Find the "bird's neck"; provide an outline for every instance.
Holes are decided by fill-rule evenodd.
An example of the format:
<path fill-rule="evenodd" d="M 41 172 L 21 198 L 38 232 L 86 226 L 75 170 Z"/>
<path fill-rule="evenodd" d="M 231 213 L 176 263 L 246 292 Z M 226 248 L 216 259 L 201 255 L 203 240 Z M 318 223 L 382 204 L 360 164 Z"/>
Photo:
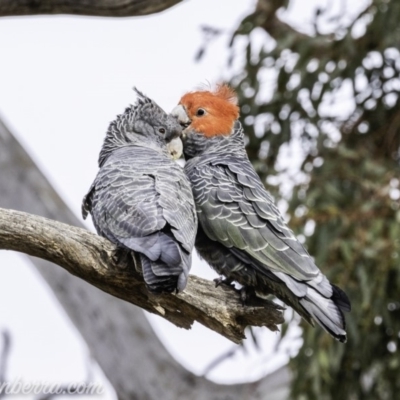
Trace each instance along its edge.
<path fill-rule="evenodd" d="M 212 155 L 216 155 L 221 156 L 234 154 L 239 156 L 246 153 L 245 150 L 243 130 L 240 123 L 237 120 L 232 131 L 229 135 L 217 135 L 210 138 L 205 137 L 203 134 L 200 134 L 195 131 L 188 131 L 186 134 L 186 139 L 184 143 L 184 153 L 187 160 L 197 157 L 202 157 Z"/>

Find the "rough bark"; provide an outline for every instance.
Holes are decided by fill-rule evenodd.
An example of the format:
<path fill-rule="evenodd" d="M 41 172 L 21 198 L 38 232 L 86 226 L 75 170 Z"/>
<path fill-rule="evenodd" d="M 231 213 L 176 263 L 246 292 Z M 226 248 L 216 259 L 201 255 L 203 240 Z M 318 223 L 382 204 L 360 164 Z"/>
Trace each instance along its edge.
<path fill-rule="evenodd" d="M 84 0 L 86 1 L 78 0 L 0 0 L 0 16 L 16 16 L 27 15 L 50 14 L 64 14 L 115 17 L 120 17 L 141 16 L 160 12 L 177 4 L 183 0 Z"/>
<path fill-rule="evenodd" d="M 238 293 L 231 288 L 223 285 L 216 288 L 214 283 L 191 275 L 186 290 L 176 295 L 172 294 L 154 295 L 147 290 L 141 277 L 136 271 L 133 264 L 118 262 L 118 248 L 107 240 L 86 230 L 41 217 L 17 211 L 0 208 L 0 249 L 12 250 L 45 259 L 58 265 L 75 275 L 108 293 L 127 301 L 164 318 L 182 328 L 190 329 L 193 323 L 197 321 L 236 343 L 245 338 L 244 330 L 248 326 L 266 326 L 273 331 L 278 331 L 277 325 L 284 322 L 280 307 L 269 301 L 261 300 L 251 306 L 243 306 Z"/>
<path fill-rule="evenodd" d="M 157 338 L 141 309 L 107 294 L 84 281 L 40 258 L 30 257 L 32 261 L 44 278 L 67 313 L 71 320 L 86 342 L 94 358 L 98 362 L 117 394 L 119 400 L 161 398 L 167 400 L 185 399 L 190 398 L 195 400 L 210 399 L 264 399 L 267 392 L 269 400 L 281 400 L 287 397 L 290 375 L 286 367 L 257 382 L 243 385 L 218 385 L 196 376 L 187 371 L 172 358 Z M 0 120 L 0 207 L 12 208 L 40 215 L 76 226 L 82 226 L 81 222 L 71 212 L 29 156 Z"/>

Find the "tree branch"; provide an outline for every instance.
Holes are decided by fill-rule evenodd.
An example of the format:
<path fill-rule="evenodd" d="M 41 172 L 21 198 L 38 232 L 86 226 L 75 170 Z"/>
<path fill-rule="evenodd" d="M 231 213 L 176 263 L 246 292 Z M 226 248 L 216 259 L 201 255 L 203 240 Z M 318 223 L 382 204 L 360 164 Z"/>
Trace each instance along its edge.
<path fill-rule="evenodd" d="M 128 400 L 135 398 L 174 400 L 190 398 L 194 400 L 227 399 L 240 399 L 251 398 L 255 400 L 264 399 L 266 391 L 274 400 L 287 398 L 291 374 L 287 367 L 281 369 L 257 382 L 249 384 L 219 385 L 197 376 L 184 369 L 167 351 L 154 332 L 141 309 L 106 293 L 49 262 L 36 256 L 30 259 L 47 283 L 90 349 L 91 353 L 102 369 L 116 392 L 119 400 Z M 0 119 L 0 207 L 16 209 L 58 220 L 73 226 L 82 226 L 81 220 L 77 218 L 60 197 L 40 170 Z"/>
<path fill-rule="evenodd" d="M 79 0 L 0 0 L 0 16 L 16 16 L 27 15 L 50 14 L 66 14 L 115 17 L 125 17 L 146 15 L 160 12 L 177 4 L 183 0 L 87 0 L 83 1 Z"/>
<path fill-rule="evenodd" d="M 117 264 L 113 257 L 117 251 L 117 247 L 107 240 L 84 229 L 22 212 L 0 208 L 0 249 L 15 250 L 53 262 L 75 275 L 110 294 L 132 303 L 146 310 L 162 317 L 180 327 L 188 329 L 197 321 L 238 344 L 245 336 L 244 331 L 247 326 L 265 326 L 274 331 L 278 330 L 277 325 L 283 323 L 282 308 L 270 301 L 260 300 L 255 304 L 243 306 L 238 293 L 227 286 L 215 288 L 214 283 L 192 275 L 185 291 L 176 295 L 154 295 L 147 290 L 141 277 L 134 269 L 125 265 Z"/>

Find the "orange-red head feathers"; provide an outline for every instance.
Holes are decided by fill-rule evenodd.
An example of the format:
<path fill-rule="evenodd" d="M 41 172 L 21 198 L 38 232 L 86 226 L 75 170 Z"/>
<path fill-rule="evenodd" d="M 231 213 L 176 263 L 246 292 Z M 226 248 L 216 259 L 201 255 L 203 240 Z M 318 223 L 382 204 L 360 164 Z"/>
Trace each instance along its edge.
<path fill-rule="evenodd" d="M 223 84 L 218 86 L 214 91 L 203 91 L 189 92 L 182 97 L 179 104 L 183 106 L 190 120 L 190 128 L 207 137 L 212 137 L 218 135 L 227 135 L 231 133 L 235 121 L 239 116 L 238 100 L 235 91 L 227 85 Z"/>

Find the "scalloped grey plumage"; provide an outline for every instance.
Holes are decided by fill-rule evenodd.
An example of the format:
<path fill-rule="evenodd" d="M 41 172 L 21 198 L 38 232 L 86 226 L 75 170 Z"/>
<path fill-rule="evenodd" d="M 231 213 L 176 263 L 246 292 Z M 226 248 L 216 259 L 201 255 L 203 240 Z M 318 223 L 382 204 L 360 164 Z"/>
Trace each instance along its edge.
<path fill-rule="evenodd" d="M 201 256 L 219 273 L 238 282 L 262 297 L 272 293 L 291 306 L 310 323 L 314 320 L 341 342 L 346 341 L 345 323 L 343 311 L 350 311 L 350 302 L 343 291 L 330 283 L 317 267 L 311 257 L 285 223 L 271 196 L 266 190 L 250 162 L 245 149 L 243 131 L 240 124 L 237 120 L 230 136 L 220 135 L 208 138 L 188 128 L 185 132 L 187 138 L 183 148 L 188 161 L 184 169 L 191 182 L 199 220 L 199 227 L 196 242 L 196 248 Z"/>
<path fill-rule="evenodd" d="M 155 102 L 136 90 L 138 99 L 135 105 L 129 107 L 110 124 L 99 158 L 99 171 L 88 193 L 83 199 L 82 214 L 85 219 L 90 211 L 97 233 L 125 250 L 138 253 L 145 282 L 150 290 L 160 292 L 182 291 L 186 285 L 191 263 L 191 255 L 197 229 L 197 218 L 190 184 L 181 167 L 174 162 L 167 149 L 167 142 L 181 134 L 181 128 L 175 119 L 167 115 Z"/>

